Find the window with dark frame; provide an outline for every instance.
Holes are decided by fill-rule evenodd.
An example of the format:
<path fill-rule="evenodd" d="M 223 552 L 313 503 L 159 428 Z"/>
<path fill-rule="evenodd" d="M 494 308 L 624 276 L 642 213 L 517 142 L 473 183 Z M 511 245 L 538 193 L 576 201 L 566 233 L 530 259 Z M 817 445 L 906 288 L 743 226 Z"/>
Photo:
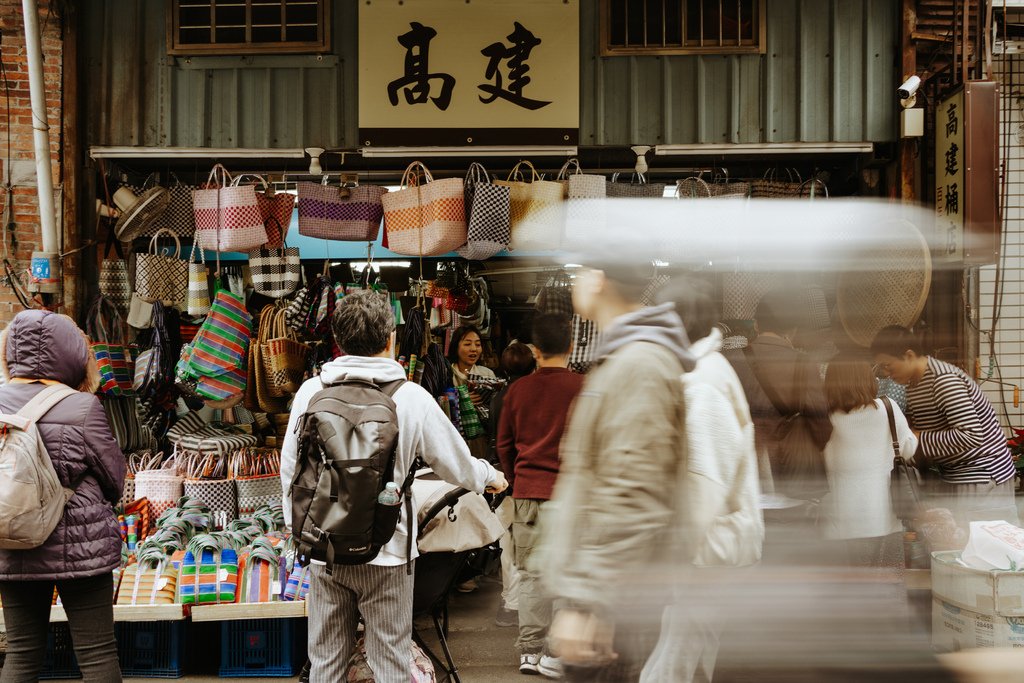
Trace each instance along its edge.
<path fill-rule="evenodd" d="M 223 54 L 315 53 L 330 51 L 330 0 L 173 0 L 170 4 L 168 54 L 180 55 Z"/>
<path fill-rule="evenodd" d="M 765 0 L 601 0 L 601 56 L 632 55 L 739 54 L 763 53 L 765 46 Z"/>

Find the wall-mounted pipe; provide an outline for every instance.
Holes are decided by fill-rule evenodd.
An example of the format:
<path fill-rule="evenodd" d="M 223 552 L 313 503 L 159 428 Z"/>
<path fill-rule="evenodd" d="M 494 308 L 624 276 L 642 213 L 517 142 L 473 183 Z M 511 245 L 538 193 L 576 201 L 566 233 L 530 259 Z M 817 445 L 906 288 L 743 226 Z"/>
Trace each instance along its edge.
<path fill-rule="evenodd" d="M 55 254 L 59 251 L 59 246 L 51 169 L 49 130 L 46 106 L 46 95 L 44 83 L 43 58 L 38 9 L 36 0 L 22 0 L 27 57 L 29 72 L 29 82 L 37 182 L 37 188 L 42 237 L 42 251 Z"/>

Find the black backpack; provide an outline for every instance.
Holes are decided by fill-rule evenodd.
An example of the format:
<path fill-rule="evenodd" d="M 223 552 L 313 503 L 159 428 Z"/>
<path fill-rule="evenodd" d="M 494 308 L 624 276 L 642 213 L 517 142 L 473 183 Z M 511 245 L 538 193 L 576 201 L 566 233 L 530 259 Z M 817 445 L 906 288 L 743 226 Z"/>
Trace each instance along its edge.
<path fill-rule="evenodd" d="M 350 565 L 364 564 L 374 559 L 394 535 L 403 505 L 380 505 L 377 497 L 393 479 L 398 439 L 398 421 L 393 396 L 405 379 L 381 385 L 359 380 L 346 380 L 325 387 L 313 397 L 299 423 L 296 473 L 291 485 L 294 537 L 298 544 L 300 560 L 305 564 L 312 560 L 323 561 L 329 569 L 335 564 Z M 417 459 L 400 488 L 408 511 L 408 519 L 413 521 L 410 488 L 418 463 Z M 410 528 L 407 551 L 411 559 L 412 532 Z"/>

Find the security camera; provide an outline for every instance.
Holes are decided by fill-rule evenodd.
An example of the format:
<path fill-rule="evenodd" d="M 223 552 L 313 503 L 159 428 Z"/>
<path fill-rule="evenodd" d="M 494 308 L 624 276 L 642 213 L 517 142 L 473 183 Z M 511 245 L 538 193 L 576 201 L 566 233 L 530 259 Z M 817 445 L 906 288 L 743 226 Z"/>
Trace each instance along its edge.
<path fill-rule="evenodd" d="M 900 99 L 905 100 L 914 96 L 918 89 L 921 83 L 920 77 L 916 75 L 911 75 L 897 90 L 897 95 Z"/>

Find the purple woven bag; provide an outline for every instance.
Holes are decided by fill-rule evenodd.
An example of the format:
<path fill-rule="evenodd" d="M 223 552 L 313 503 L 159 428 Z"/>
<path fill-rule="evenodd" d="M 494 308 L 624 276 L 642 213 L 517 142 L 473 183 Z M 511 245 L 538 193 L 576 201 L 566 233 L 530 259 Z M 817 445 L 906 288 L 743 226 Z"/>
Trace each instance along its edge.
<path fill-rule="evenodd" d="M 301 235 L 323 239 L 342 241 L 373 241 L 377 239 L 383 215 L 381 197 L 389 190 L 379 186 L 340 187 L 301 181 L 298 185 L 298 230 Z"/>

